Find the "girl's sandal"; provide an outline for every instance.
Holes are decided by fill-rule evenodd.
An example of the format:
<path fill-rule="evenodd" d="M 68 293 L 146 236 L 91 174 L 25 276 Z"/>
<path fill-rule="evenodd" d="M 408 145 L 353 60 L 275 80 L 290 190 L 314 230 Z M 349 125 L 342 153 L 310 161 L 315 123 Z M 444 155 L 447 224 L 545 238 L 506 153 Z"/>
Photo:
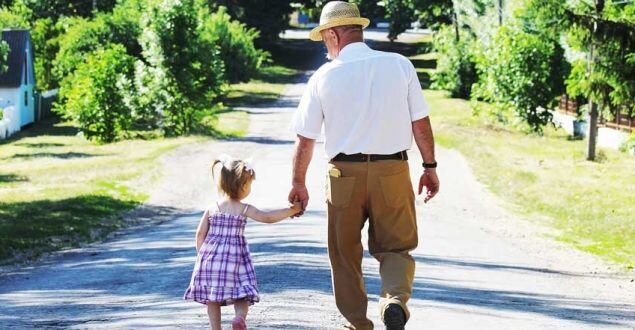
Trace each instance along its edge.
<path fill-rule="evenodd" d="M 235 317 L 232 321 L 232 330 L 245 330 L 247 329 L 245 320 L 243 317 L 239 316 L 235 316 Z"/>

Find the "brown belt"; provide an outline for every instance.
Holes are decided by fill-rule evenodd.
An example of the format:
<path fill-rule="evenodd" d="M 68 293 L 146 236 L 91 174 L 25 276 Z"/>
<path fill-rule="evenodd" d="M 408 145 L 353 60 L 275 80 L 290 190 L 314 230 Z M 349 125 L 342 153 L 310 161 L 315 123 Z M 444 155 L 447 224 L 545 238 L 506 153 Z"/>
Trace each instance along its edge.
<path fill-rule="evenodd" d="M 408 160 L 408 156 L 406 150 L 395 153 L 387 155 L 377 154 L 364 154 L 360 153 L 347 155 L 347 154 L 340 153 L 334 157 L 331 161 L 359 162 L 363 162 L 385 160 Z"/>

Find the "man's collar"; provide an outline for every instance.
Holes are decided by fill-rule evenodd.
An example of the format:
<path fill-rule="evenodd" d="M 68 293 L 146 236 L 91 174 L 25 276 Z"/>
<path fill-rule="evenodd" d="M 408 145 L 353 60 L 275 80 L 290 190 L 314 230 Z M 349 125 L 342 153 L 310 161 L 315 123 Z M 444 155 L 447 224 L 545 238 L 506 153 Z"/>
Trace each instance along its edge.
<path fill-rule="evenodd" d="M 342 49 L 340 51 L 336 59 L 343 61 L 349 59 L 355 58 L 360 54 L 368 51 L 371 49 L 363 42 L 355 42 L 347 45 Z"/>

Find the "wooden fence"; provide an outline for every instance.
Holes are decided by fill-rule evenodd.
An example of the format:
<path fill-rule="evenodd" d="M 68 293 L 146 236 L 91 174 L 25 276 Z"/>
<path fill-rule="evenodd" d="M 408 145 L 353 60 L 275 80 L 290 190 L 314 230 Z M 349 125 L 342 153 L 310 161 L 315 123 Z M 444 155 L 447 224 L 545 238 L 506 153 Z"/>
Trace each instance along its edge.
<path fill-rule="evenodd" d="M 45 91 L 38 95 L 38 100 L 36 114 L 36 121 L 38 121 L 49 117 L 53 115 L 52 111 L 53 105 L 57 98 L 58 90 L 54 88 L 54 90 Z"/>
<path fill-rule="evenodd" d="M 635 128 L 635 113 L 629 114 L 623 110 L 615 114 L 614 118 L 610 120 L 601 115 L 599 119 L 599 125 L 602 126 L 624 131 L 628 132 L 632 132 Z M 577 116 L 578 104 L 572 99 L 565 95 L 560 98 L 559 107 L 560 111 L 573 116 Z"/>

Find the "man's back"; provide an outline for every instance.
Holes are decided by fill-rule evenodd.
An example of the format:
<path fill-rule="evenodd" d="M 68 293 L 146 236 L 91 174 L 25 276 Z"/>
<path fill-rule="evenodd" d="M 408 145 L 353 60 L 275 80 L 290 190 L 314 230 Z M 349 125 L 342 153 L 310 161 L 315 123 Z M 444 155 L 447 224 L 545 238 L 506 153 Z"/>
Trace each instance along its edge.
<path fill-rule="evenodd" d="M 321 112 L 325 130 L 327 155 L 331 157 L 338 153 L 390 154 L 409 148 L 412 142 L 411 122 L 424 117 L 429 113 L 425 104 L 415 70 L 409 60 L 399 54 L 375 51 L 371 49 L 363 43 L 354 43 L 346 46 L 335 60 L 322 66 L 309 81 L 310 100 L 303 99 L 300 108 L 306 105 L 309 115 Z M 311 123 L 318 118 L 310 118 Z"/>

